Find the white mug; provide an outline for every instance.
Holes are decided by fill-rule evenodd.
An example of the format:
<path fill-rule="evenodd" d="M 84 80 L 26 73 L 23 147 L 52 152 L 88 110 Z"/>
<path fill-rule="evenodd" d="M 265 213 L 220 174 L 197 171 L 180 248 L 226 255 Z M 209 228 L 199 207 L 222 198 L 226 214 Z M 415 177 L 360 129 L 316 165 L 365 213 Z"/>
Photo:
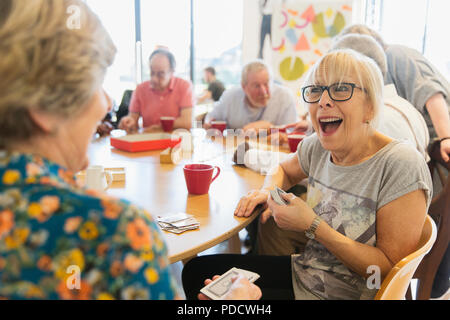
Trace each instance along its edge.
<path fill-rule="evenodd" d="M 111 185 L 113 179 L 112 178 L 112 174 L 109 172 L 104 170 L 103 166 L 97 165 L 93 166 L 91 166 L 86 169 L 86 187 L 89 189 L 93 189 L 99 191 L 104 191 L 108 189 Z M 105 177 L 106 179 L 106 187 L 105 184 Z"/>

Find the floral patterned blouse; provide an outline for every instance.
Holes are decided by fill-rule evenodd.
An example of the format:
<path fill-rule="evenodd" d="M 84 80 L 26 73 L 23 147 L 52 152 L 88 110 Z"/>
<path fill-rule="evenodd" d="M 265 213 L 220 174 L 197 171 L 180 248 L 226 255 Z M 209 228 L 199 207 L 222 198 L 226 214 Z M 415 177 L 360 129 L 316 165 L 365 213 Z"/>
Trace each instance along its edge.
<path fill-rule="evenodd" d="M 103 193 L 78 187 L 73 174 L 62 167 L 38 156 L 21 154 L 9 154 L 0 150 L 0 297 L 10 299 L 173 299 L 178 298 L 179 289 L 170 273 L 166 246 L 163 240 L 161 233 L 149 214 L 125 201 L 112 198 Z"/>

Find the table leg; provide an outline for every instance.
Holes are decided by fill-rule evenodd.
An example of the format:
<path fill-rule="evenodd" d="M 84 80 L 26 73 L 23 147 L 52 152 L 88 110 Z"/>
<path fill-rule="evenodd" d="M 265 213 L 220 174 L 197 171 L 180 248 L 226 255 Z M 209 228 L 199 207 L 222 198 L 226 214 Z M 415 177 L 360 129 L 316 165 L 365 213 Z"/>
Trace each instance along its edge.
<path fill-rule="evenodd" d="M 241 241 L 237 232 L 235 235 L 231 237 L 228 241 L 228 249 L 230 253 L 234 253 L 241 254 Z"/>

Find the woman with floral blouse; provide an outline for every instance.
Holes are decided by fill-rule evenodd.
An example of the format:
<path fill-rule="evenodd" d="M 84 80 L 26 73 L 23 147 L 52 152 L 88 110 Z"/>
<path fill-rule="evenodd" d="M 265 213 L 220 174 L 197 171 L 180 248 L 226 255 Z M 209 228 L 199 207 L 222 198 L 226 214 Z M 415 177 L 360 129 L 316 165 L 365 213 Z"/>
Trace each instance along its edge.
<path fill-rule="evenodd" d="M 148 213 L 126 201 L 112 198 L 103 193 L 81 188 L 75 183 L 74 174 L 88 166 L 87 149 L 98 123 L 110 109 L 111 103 L 101 86 L 107 67 L 112 64 L 116 50 L 110 38 L 97 18 L 81 0 L 1 0 L 0 5 L 0 114 L 0 297 L 8 299 L 175 299 L 180 297 L 179 290 L 170 271 L 166 247 L 160 231 Z M 228 298 L 258 298 L 259 288 L 240 277 L 235 282 L 237 290 L 231 290 Z"/>

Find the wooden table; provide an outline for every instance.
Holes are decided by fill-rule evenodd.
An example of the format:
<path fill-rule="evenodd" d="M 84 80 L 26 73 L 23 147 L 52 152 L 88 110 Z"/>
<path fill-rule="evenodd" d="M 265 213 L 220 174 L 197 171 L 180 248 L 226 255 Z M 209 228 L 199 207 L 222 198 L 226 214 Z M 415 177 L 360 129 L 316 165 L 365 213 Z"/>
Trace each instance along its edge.
<path fill-rule="evenodd" d="M 167 232 L 163 232 L 168 245 L 169 259 L 171 263 L 187 259 L 228 239 L 233 243 L 235 252 L 240 252 L 240 244 L 238 232 L 247 226 L 258 214 L 254 214 L 248 218 L 239 218 L 234 216 L 234 211 L 240 198 L 250 190 L 261 188 L 265 176 L 243 167 L 234 165 L 231 159 L 234 151 L 231 147 L 225 148 L 224 144 L 195 136 L 193 140 L 194 149 L 192 153 L 184 153 L 183 161 L 176 165 L 172 164 L 160 164 L 159 155 L 162 150 L 132 153 L 119 150 L 110 146 L 109 137 L 94 140 L 89 148 L 90 165 L 102 165 L 106 167 L 124 167 L 126 174 L 126 181 L 118 184 L 114 183 L 107 193 L 114 196 L 126 199 L 148 210 L 154 217 L 167 215 L 171 213 L 184 212 L 194 215 L 200 223 L 200 229 L 185 232 L 179 235 Z M 184 176 L 183 167 L 185 163 L 205 163 L 219 166 L 221 170 L 219 177 L 211 184 L 209 194 L 201 195 L 190 195 L 187 190 Z"/>

